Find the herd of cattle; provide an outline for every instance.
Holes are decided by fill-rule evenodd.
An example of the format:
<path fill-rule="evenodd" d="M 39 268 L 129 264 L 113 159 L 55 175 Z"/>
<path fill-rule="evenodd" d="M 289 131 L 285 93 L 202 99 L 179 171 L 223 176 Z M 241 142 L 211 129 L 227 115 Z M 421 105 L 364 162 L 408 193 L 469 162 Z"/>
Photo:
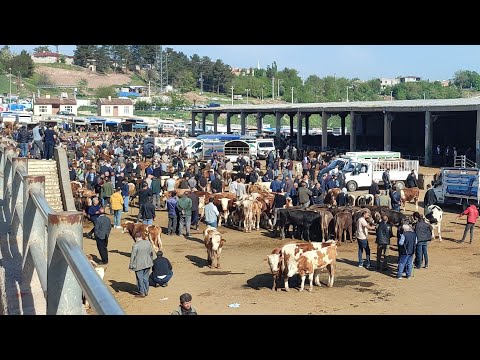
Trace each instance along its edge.
<path fill-rule="evenodd" d="M 247 194 L 238 199 L 234 193 L 225 191 L 213 194 L 207 191 L 194 191 L 199 197 L 199 217 L 203 218 L 203 209 L 209 197 L 214 197 L 214 204 L 219 210 L 218 228 L 227 225 L 248 232 L 262 228 L 271 230 L 282 238 L 294 236 L 290 232 L 291 226 L 299 239 L 310 241 L 306 243 L 289 243 L 280 248 L 274 249 L 267 259 L 275 279 L 281 274 L 285 280 L 285 289 L 288 290 L 288 278 L 297 273 L 301 275 L 303 288 L 306 275 L 310 275 L 310 287 L 314 276 L 318 285 L 318 270 L 327 269 L 329 273 L 328 285 L 332 286 L 334 281 L 336 250 L 347 238 L 347 231 L 350 242 L 354 241 L 357 222 L 363 211 L 368 211 L 371 215 L 368 220 L 372 223 L 379 223 L 385 214 L 388 218 L 390 223 L 397 227 L 404 221 L 414 222 L 421 215 L 417 212 L 410 216 L 383 206 L 373 205 L 374 199 L 372 195 L 361 195 L 357 197 L 349 193 L 347 197 L 348 206 L 337 206 L 336 199 L 341 189 L 335 188 L 328 191 L 323 205 L 313 205 L 304 210 L 288 201 L 285 208 L 277 209 L 276 224 L 273 223 L 274 211 L 273 207 L 275 194 L 269 191 L 269 183 L 259 183 L 248 186 Z M 226 241 L 216 228 L 206 228 L 204 235 L 204 242 L 207 249 L 208 265 L 219 268 L 221 248 Z M 127 230 L 134 240 L 134 235 L 139 231 L 152 242 L 155 250 L 163 247 L 161 239 L 161 228 L 157 225 L 145 225 L 125 220 L 122 224 L 125 233 Z M 72 182 L 72 190 L 76 196 L 76 201 L 82 201 L 82 206 L 88 205 L 94 193 Z M 433 206 L 426 219 L 430 222 L 438 232 L 441 241 L 441 230 L 442 210 L 437 206 Z M 419 188 L 402 189 L 401 197 L 404 210 L 406 202 L 413 201 L 418 209 Z M 163 204 L 171 193 L 164 191 L 161 195 Z M 130 184 L 132 195 L 137 191 L 138 184 Z M 178 188 L 177 193 L 186 191 Z M 320 242 L 310 242 L 312 239 Z"/>

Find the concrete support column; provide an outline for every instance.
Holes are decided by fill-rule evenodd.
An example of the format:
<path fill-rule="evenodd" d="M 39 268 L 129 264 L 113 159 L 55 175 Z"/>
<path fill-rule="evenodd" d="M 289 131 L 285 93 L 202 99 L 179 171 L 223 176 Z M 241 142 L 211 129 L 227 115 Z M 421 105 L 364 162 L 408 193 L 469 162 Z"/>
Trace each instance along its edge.
<path fill-rule="evenodd" d="M 218 118 L 220 114 L 218 113 L 213 113 L 213 119 L 214 127 L 214 131 L 213 129 L 214 134 L 217 134 L 218 133 L 217 128 L 218 122 Z"/>
<path fill-rule="evenodd" d="M 310 114 L 305 114 L 305 119 L 306 135 L 310 134 L 309 133 L 309 120 Z"/>
<path fill-rule="evenodd" d="M 279 112 L 277 112 L 275 113 L 276 119 L 276 136 L 279 137 L 280 137 L 281 131 L 280 133 L 281 127 L 281 120 L 283 116 L 283 114 Z"/>
<path fill-rule="evenodd" d="M 476 164 L 477 167 L 480 166 L 480 110 L 477 110 L 477 114 L 476 119 L 477 117 L 476 128 L 476 161 L 475 159 L 477 166 Z"/>
<path fill-rule="evenodd" d="M 196 120 L 196 113 L 192 112 L 191 119 L 191 133 L 193 137 L 195 133 L 196 123 L 195 118 Z"/>
<path fill-rule="evenodd" d="M 392 118 L 391 113 L 385 112 L 384 115 L 384 151 L 391 151 L 391 124 Z"/>
<path fill-rule="evenodd" d="M 354 111 L 350 111 L 351 124 L 350 127 L 350 151 L 355 151 L 356 147 L 356 134 L 355 121 L 356 123 L 355 117 L 355 113 Z"/>
<path fill-rule="evenodd" d="M 341 135 L 344 136 L 345 136 L 345 126 L 346 120 L 345 122 L 346 116 L 347 115 L 341 115 Z"/>
<path fill-rule="evenodd" d="M 241 112 L 241 135 L 245 135 L 246 133 L 246 118 L 248 114 L 244 112 Z"/>
<path fill-rule="evenodd" d="M 293 132 L 294 126 L 293 126 L 294 124 L 294 116 L 296 115 L 292 114 L 289 114 L 290 120 L 290 135 L 293 139 L 294 130 Z"/>
<path fill-rule="evenodd" d="M 204 135 L 206 132 L 206 121 L 207 113 L 203 112 L 202 113 L 202 131 Z"/>
<path fill-rule="evenodd" d="M 327 128 L 328 118 L 331 116 L 326 111 L 322 111 L 322 149 L 323 149 L 327 148 L 328 144 L 328 137 Z"/>
<path fill-rule="evenodd" d="M 433 127 L 433 123 L 430 111 L 426 111 L 425 114 L 425 158 L 424 165 L 426 166 L 430 166 L 432 165 L 432 161 Z"/>
<path fill-rule="evenodd" d="M 257 130 L 257 134 L 261 134 L 263 130 L 262 124 L 263 114 L 264 113 L 258 112 L 257 112 L 256 116 Z"/>
<path fill-rule="evenodd" d="M 227 129 L 227 133 L 230 134 L 232 133 L 231 128 L 231 119 L 232 113 L 227 112 L 229 113 L 227 113 L 226 125 Z"/>
<path fill-rule="evenodd" d="M 299 111 L 297 111 L 297 147 L 298 149 L 302 149 L 303 148 L 302 139 L 302 113 Z"/>

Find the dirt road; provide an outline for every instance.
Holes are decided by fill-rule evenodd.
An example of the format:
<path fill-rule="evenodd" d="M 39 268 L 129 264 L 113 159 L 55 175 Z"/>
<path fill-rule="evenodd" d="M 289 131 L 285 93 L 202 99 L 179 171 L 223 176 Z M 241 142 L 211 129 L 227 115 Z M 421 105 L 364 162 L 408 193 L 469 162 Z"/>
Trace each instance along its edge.
<path fill-rule="evenodd" d="M 162 235 L 165 256 L 172 262 L 174 275 L 168 287 L 151 288 L 147 298 L 136 298 L 131 294 L 136 288 L 135 274 L 127 272 L 132 243 L 131 238 L 117 229 L 112 230 L 108 247 L 110 259 L 104 280 L 127 314 L 168 314 L 177 306 L 179 295 L 187 291 L 193 295 L 193 303 L 201 314 L 394 314 L 480 314 L 480 251 L 479 226 L 476 226 L 474 244 L 457 244 L 461 237 L 466 219 L 455 220 L 456 213 L 461 209 L 449 208 L 444 212 L 443 225 L 443 243 L 436 239 L 429 244 L 428 252 L 430 260 L 428 269 L 414 270 L 414 278 L 400 280 L 395 279 L 397 255 L 396 246 L 397 239 L 393 237 L 389 260 L 389 271 L 382 273 L 357 267 L 357 243 L 345 243 L 339 248 L 336 278 L 333 288 L 315 287 L 312 293 L 292 289 L 289 293 L 271 290 L 272 280 L 266 258 L 273 248 L 281 244 L 281 239 L 272 238 L 270 231 L 262 230 L 247 234 L 234 229 L 219 228 L 227 240 L 221 258 L 222 269 L 209 269 L 206 264 L 206 251 L 202 239 L 203 223 L 198 231 L 192 230 L 192 238 Z M 95 241 L 84 238 L 84 253 L 98 257 Z M 156 223 L 165 228 L 167 222 L 166 211 L 159 211 Z M 372 233 L 368 239 L 372 250 L 372 260 L 376 260 L 376 247 Z M 407 204 L 407 213 L 411 213 L 414 208 L 414 204 Z M 323 273 L 320 280 L 325 284 L 328 274 Z M 230 308 L 228 304 L 239 303 L 239 308 Z M 138 209 L 134 207 L 133 212 L 137 214 Z M 423 201 L 424 191 L 420 192 Z M 123 215 L 126 220 L 130 215 Z"/>

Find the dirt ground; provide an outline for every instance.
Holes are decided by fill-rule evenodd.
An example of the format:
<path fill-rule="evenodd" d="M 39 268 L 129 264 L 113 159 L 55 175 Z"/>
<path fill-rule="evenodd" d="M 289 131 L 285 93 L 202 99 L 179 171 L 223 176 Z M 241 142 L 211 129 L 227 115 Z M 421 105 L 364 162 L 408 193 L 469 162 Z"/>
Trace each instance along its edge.
<path fill-rule="evenodd" d="M 357 243 L 344 243 L 338 248 L 337 269 L 334 287 L 315 287 L 312 293 L 292 288 L 290 292 L 271 290 L 272 279 L 266 259 L 271 250 L 284 242 L 278 238 L 273 238 L 270 232 L 263 229 L 247 234 L 232 228 L 219 228 L 227 240 L 221 255 L 221 269 L 209 269 L 206 264 L 206 252 L 202 235 L 205 225 L 201 224 L 199 231 L 191 230 L 192 238 L 163 235 L 164 255 L 172 262 L 174 275 L 167 288 L 151 288 L 147 298 L 135 298 L 132 292 L 136 290 L 135 274 L 128 271 L 128 267 L 133 240 L 118 229 L 112 229 L 109 242 L 109 262 L 104 281 L 127 314 L 169 314 L 178 304 L 179 295 L 185 292 L 192 293 L 192 302 L 200 314 L 250 315 L 359 314 L 480 314 L 480 251 L 479 226 L 475 227 L 474 244 L 456 242 L 462 236 L 466 218 L 456 220 L 456 214 L 460 212 L 460 208 L 444 208 L 443 229 L 443 243 L 436 239 L 428 246 L 429 269 L 415 270 L 412 278 L 400 280 L 395 279 L 397 264 L 396 237 L 392 238 L 389 257 L 389 268 L 387 272 L 378 272 L 357 267 Z M 95 240 L 84 238 L 84 252 L 98 258 Z M 167 211 L 158 211 L 156 223 L 164 229 L 167 224 Z M 373 263 L 376 259 L 375 235 L 371 232 L 369 239 Z M 328 275 L 325 271 L 320 278 L 323 284 L 327 282 Z M 407 214 L 415 210 L 414 204 L 407 204 Z M 424 192 L 422 189 L 419 206 L 422 213 Z M 240 303 L 238 308 L 230 308 L 229 304 Z M 131 219 L 130 215 L 124 214 L 121 219 Z M 137 214 L 138 208 L 133 208 L 133 215 Z M 85 229 L 90 229 L 91 225 L 87 222 Z"/>

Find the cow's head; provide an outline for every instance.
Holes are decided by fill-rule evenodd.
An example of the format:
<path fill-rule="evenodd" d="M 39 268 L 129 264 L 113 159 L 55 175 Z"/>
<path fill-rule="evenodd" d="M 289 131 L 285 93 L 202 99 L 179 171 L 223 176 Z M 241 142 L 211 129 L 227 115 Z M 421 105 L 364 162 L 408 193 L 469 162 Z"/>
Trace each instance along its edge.
<path fill-rule="evenodd" d="M 271 270 L 272 274 L 276 274 L 280 271 L 281 255 L 282 254 L 271 254 L 267 256 L 267 260 Z"/>

